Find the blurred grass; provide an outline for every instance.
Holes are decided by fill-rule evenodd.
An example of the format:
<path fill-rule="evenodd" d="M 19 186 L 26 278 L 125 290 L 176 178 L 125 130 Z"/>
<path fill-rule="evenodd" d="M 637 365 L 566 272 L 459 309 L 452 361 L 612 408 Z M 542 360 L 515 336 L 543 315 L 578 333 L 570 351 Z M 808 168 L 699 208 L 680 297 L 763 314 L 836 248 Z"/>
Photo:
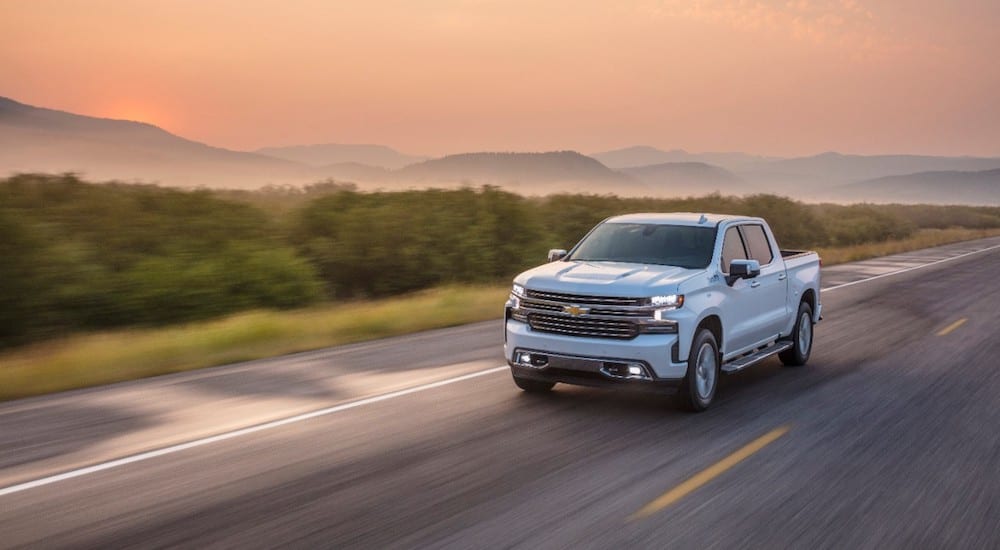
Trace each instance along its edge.
<path fill-rule="evenodd" d="M 219 319 L 161 328 L 124 330 L 87 334 L 27 346 L 0 355 L 0 401 L 213 366 L 481 321 L 500 317 L 509 287 L 504 285 L 447 286 L 392 298 L 287 311 L 252 311 Z M 923 229 L 908 238 L 878 243 L 818 249 L 826 265 L 855 261 L 951 243 L 1000 235 L 1000 230 L 946 229 Z"/>
<path fill-rule="evenodd" d="M 152 329 L 121 330 L 83 335 L 31 345 L 0 355 L 0 401 L 201 368 L 468 323 L 501 317 L 509 286 L 505 285 L 455 286 L 438 288 L 393 298 L 288 311 L 256 311 L 238 314 L 216 320 Z"/>
<path fill-rule="evenodd" d="M 906 238 L 879 242 L 840 247 L 821 247 L 817 249 L 823 260 L 824 265 L 829 265 L 857 261 L 938 246 L 963 241 L 991 237 L 1000 235 L 1000 229 L 984 229 L 949 228 L 945 229 L 919 229 L 911 236 Z"/>

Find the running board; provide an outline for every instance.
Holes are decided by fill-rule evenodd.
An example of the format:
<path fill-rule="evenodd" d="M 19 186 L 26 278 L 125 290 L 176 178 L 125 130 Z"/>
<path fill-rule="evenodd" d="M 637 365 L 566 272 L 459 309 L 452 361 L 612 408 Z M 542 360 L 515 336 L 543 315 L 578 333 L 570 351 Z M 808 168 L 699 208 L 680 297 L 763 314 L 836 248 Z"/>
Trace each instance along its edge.
<path fill-rule="evenodd" d="M 779 353 L 792 348 L 793 342 L 785 340 L 777 342 L 773 345 L 744 356 L 725 364 L 721 368 L 722 372 L 728 374 L 736 373 L 765 359 Z"/>

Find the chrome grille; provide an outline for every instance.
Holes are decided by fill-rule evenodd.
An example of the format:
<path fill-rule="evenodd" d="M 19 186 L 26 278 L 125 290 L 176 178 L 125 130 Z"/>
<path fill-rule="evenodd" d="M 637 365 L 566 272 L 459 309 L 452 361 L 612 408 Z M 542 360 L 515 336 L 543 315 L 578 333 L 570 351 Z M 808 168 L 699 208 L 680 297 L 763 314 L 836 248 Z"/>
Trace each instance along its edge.
<path fill-rule="evenodd" d="M 589 318 L 585 316 L 578 317 L 558 315 L 552 315 L 541 313 L 529 313 L 528 322 L 533 330 L 578 336 L 626 339 L 634 338 L 638 333 L 638 326 L 631 321 L 623 320 L 613 320 Z"/>
<path fill-rule="evenodd" d="M 651 314 L 649 310 L 645 308 L 641 309 L 633 307 L 625 308 L 611 308 L 606 306 L 604 307 L 590 307 L 589 315 L 598 316 L 607 316 L 629 318 L 649 318 Z M 556 313 L 562 313 L 565 306 L 574 305 L 582 305 L 586 306 L 586 303 L 574 302 L 570 302 L 558 303 L 539 299 L 525 298 L 521 298 L 521 307 L 533 310 L 548 311 Z"/>
<path fill-rule="evenodd" d="M 646 299 L 642 298 L 632 298 L 591 296 L 555 293 L 533 290 L 526 290 L 526 298 L 535 298 L 548 301 L 587 306 L 635 307 L 646 306 Z"/>

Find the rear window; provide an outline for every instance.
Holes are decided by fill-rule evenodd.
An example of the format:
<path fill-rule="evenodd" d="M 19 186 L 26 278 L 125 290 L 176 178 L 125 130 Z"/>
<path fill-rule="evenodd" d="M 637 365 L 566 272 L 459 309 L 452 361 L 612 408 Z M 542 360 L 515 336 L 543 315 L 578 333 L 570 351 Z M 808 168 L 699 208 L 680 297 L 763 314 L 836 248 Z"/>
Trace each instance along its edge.
<path fill-rule="evenodd" d="M 766 265 L 771 263 L 773 259 L 773 253 L 762 225 L 743 225 L 742 230 L 751 259 L 756 260 L 762 265 Z"/>

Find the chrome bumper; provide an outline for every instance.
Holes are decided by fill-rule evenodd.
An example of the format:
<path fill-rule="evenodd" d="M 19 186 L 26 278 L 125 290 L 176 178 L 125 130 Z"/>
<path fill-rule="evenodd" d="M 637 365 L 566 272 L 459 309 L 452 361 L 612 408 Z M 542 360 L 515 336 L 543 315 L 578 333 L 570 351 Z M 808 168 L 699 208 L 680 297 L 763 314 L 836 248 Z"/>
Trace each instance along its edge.
<path fill-rule="evenodd" d="M 629 340 L 568 336 L 532 330 L 526 323 L 508 319 L 506 323 L 505 354 L 507 362 L 520 375 L 526 372 L 535 372 L 538 376 L 558 374 L 567 378 L 574 375 L 599 381 L 634 383 L 650 382 L 677 383 L 686 375 L 687 363 L 678 359 L 678 334 L 643 334 Z"/>

